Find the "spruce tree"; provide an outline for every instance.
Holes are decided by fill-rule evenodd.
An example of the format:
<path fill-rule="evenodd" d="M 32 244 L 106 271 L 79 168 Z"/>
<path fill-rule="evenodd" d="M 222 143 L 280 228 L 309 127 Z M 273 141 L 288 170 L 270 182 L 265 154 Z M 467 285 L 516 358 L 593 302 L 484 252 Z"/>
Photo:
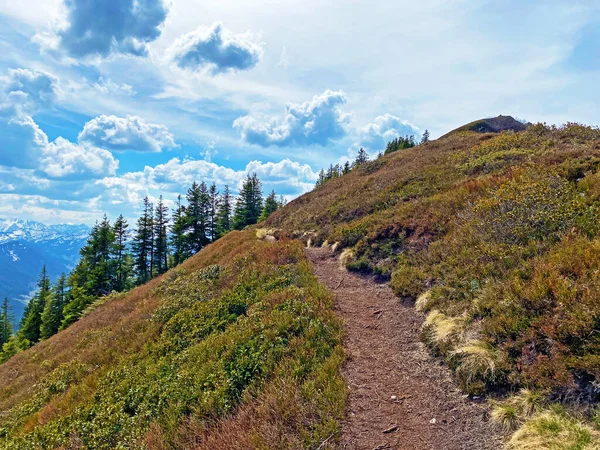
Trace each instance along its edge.
<path fill-rule="evenodd" d="M 232 200 L 230 192 L 229 187 L 226 185 L 220 199 L 218 207 L 217 218 L 217 237 L 221 237 L 228 233 L 232 228 Z"/>
<path fill-rule="evenodd" d="M 188 247 L 192 253 L 196 253 L 202 249 L 208 242 L 207 233 L 207 219 L 209 199 L 208 190 L 204 181 L 199 186 L 195 181 L 188 191 L 186 198 L 188 202 L 188 207 L 186 211 L 187 221 L 187 237 Z"/>
<path fill-rule="evenodd" d="M 0 306 L 0 352 L 4 344 L 8 343 L 8 342 L 12 335 L 12 318 L 11 309 L 7 298 L 5 298 Z"/>
<path fill-rule="evenodd" d="M 208 206 L 207 217 L 208 221 L 207 226 L 208 237 L 211 242 L 214 242 L 218 237 L 218 220 L 217 218 L 219 206 L 219 194 L 215 183 L 213 182 L 209 189 L 208 196 Z"/>
<path fill-rule="evenodd" d="M 66 278 L 65 274 L 62 274 L 57 281 L 55 285 L 52 289 L 52 294 L 46 302 L 41 318 L 40 335 L 41 339 L 47 339 L 58 332 L 64 317 L 63 316 L 63 311 L 66 301 Z"/>
<path fill-rule="evenodd" d="M 115 279 L 114 280 L 114 290 L 118 292 L 126 290 L 129 286 L 130 268 L 127 263 L 127 252 L 128 230 L 129 225 L 122 215 L 120 215 L 115 222 L 113 227 L 114 241 L 112 252 Z"/>
<path fill-rule="evenodd" d="M 189 255 L 189 254 L 186 236 L 187 224 L 187 219 L 186 208 L 181 203 L 181 195 L 179 195 L 177 205 L 173 212 L 173 220 L 171 230 L 170 244 L 173 251 L 173 264 L 177 265 L 184 261 Z"/>
<path fill-rule="evenodd" d="M 168 270 L 168 238 L 167 234 L 168 220 L 168 208 L 163 204 L 162 194 L 155 209 L 155 214 L 153 226 L 154 226 L 154 254 L 156 273 L 161 274 Z"/>
<path fill-rule="evenodd" d="M 266 220 L 270 215 L 279 209 L 279 204 L 275 192 L 276 191 L 272 191 L 265 200 L 263 210 L 259 219 L 259 222 Z"/>
<path fill-rule="evenodd" d="M 361 147 L 354 162 L 354 166 L 357 167 L 368 162 L 369 158 L 368 153 L 362 148 Z"/>
<path fill-rule="evenodd" d="M 40 341 L 41 335 L 40 331 L 42 319 L 42 314 L 47 302 L 50 300 L 51 295 L 50 282 L 47 273 L 46 266 L 44 265 L 37 285 L 38 289 L 35 295 L 28 303 L 21 321 L 19 333 L 22 347 L 26 348 Z"/>
<path fill-rule="evenodd" d="M 134 262 L 137 277 L 136 281 L 138 285 L 143 284 L 152 278 L 154 241 L 153 236 L 154 232 L 153 227 L 153 206 L 148 197 L 146 196 L 143 201 L 143 209 L 142 214 L 138 220 L 136 232 L 133 240 Z"/>
<path fill-rule="evenodd" d="M 342 170 L 342 174 L 344 174 L 344 175 L 350 172 L 351 170 L 351 166 L 349 161 L 346 161 L 344 165 Z"/>
<path fill-rule="evenodd" d="M 428 130 L 426 129 L 422 136 L 421 143 L 421 144 L 425 144 L 429 142 L 430 138 L 430 134 Z"/>
<path fill-rule="evenodd" d="M 262 212 L 262 185 L 255 172 L 253 175 L 248 175 L 246 179 L 243 183 L 242 188 L 238 197 L 234 213 L 234 228 L 239 230 L 250 225 L 256 224 Z"/>

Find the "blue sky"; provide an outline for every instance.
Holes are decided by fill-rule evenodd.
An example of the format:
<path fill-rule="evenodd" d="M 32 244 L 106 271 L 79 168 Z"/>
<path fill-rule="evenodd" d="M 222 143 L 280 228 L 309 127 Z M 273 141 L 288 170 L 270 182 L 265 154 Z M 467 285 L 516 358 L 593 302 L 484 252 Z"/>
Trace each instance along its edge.
<path fill-rule="evenodd" d="M 361 145 L 374 155 L 396 135 L 420 134 L 427 128 L 435 137 L 476 118 L 505 114 L 535 122 L 562 123 L 568 121 L 600 123 L 600 4 L 592 0 L 555 1 L 379 0 L 298 0 L 210 1 L 188 0 L 0 0 L 0 216 L 48 222 L 92 223 L 104 213 L 137 217 L 142 197 L 163 195 L 169 204 L 195 180 L 228 184 L 235 192 L 247 172 L 257 172 L 267 192 L 273 189 L 290 199 L 312 188 L 320 167 L 353 157 Z"/>

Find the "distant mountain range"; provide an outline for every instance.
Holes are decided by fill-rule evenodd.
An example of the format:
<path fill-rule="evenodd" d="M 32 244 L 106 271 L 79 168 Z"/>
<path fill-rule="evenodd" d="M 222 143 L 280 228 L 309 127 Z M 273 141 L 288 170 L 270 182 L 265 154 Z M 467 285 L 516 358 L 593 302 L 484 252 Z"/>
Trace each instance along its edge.
<path fill-rule="evenodd" d="M 85 243 L 89 234 L 90 228 L 85 225 L 47 225 L 37 222 L 14 219 L 0 219 L 0 298 L 8 297 L 15 317 L 15 323 L 19 321 L 25 306 L 35 288 L 35 285 L 44 263 L 53 282 L 62 272 L 69 272 L 75 265 L 79 258 L 79 250 Z"/>

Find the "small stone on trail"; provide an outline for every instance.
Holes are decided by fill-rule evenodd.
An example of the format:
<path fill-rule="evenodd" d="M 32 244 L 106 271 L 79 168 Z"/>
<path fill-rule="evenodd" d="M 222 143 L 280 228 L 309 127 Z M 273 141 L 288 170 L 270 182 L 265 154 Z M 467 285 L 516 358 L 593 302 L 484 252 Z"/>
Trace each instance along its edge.
<path fill-rule="evenodd" d="M 394 401 L 398 398 L 397 397 L 396 395 L 392 395 L 391 398 L 392 401 Z"/>
<path fill-rule="evenodd" d="M 391 426 L 391 427 L 384 430 L 383 431 L 384 435 L 385 434 L 391 433 L 397 431 L 399 427 L 396 425 Z"/>
<path fill-rule="evenodd" d="M 437 421 L 436 418 L 432 418 L 434 419 L 431 419 L 429 423 L 432 424 L 436 424 Z"/>

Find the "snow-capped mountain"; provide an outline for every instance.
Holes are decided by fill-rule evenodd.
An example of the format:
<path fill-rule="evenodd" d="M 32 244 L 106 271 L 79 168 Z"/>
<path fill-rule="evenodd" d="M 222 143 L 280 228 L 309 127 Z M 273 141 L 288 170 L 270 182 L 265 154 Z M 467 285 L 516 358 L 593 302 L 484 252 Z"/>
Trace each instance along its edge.
<path fill-rule="evenodd" d="M 0 219 L 0 298 L 8 297 L 12 307 L 16 323 L 20 319 L 24 307 L 31 295 L 43 265 L 46 264 L 48 272 L 53 281 L 63 272 L 67 273 L 74 267 L 79 258 L 79 250 L 86 242 L 90 229 L 85 225 L 46 225 L 38 222 L 15 219 Z"/>

